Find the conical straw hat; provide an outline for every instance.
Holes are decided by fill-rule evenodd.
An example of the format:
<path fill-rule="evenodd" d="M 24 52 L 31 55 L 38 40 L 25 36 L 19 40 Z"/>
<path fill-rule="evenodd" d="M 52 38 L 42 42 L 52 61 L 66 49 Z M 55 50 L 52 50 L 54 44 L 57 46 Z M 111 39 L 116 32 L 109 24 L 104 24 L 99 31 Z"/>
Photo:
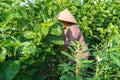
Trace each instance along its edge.
<path fill-rule="evenodd" d="M 77 23 L 77 22 L 70 11 L 67 9 L 64 10 L 58 14 L 58 15 L 57 19 L 61 21 L 72 22 L 73 23 Z"/>

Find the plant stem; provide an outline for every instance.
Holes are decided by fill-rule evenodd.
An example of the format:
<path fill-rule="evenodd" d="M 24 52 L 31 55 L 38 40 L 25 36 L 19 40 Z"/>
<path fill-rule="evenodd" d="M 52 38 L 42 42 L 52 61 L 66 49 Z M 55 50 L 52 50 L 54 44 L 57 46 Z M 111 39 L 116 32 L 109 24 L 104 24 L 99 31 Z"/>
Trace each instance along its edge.
<path fill-rule="evenodd" d="M 75 58 L 76 62 L 76 73 L 75 71 L 76 75 L 76 80 L 78 79 L 77 76 L 78 78 L 81 68 L 81 57 L 82 53 L 80 49 L 81 47 L 80 48 L 80 43 L 78 41 L 77 45 L 76 56 L 76 60 Z"/>

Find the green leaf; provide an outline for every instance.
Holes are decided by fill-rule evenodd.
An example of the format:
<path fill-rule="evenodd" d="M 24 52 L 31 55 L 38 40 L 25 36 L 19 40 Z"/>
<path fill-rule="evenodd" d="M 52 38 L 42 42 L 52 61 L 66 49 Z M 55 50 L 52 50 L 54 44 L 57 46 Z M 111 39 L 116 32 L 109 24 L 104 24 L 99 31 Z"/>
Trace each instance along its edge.
<path fill-rule="evenodd" d="M 118 71 L 117 76 L 120 77 L 120 71 Z"/>
<path fill-rule="evenodd" d="M 50 36 L 50 42 L 57 45 L 63 45 L 64 43 L 63 38 L 60 36 Z"/>
<path fill-rule="evenodd" d="M 93 63 L 94 60 L 83 60 L 82 63 L 84 64 L 88 64 Z"/>
<path fill-rule="evenodd" d="M 120 63 L 119 65 L 120 61 L 118 57 L 117 56 L 111 55 L 110 55 L 111 58 L 113 63 L 120 67 Z"/>
<path fill-rule="evenodd" d="M 12 12 L 10 13 L 9 14 L 9 15 L 6 20 L 6 24 L 14 18 L 15 18 L 15 16 L 16 14 Z"/>
<path fill-rule="evenodd" d="M 67 63 L 66 63 L 61 64 L 57 65 L 60 67 L 58 68 L 62 70 L 62 73 L 64 73 L 72 69 L 71 68 Z"/>
<path fill-rule="evenodd" d="M 40 42 L 42 40 L 43 36 L 42 32 L 40 31 L 38 31 L 37 34 L 38 37 L 34 40 Z"/>
<path fill-rule="evenodd" d="M 78 76 L 76 76 L 76 80 L 83 80 L 82 77 Z"/>
<path fill-rule="evenodd" d="M 20 9 L 19 13 L 21 13 L 21 16 L 25 19 L 27 19 L 27 13 L 23 7 L 22 9 Z"/>
<path fill-rule="evenodd" d="M 46 3 L 50 3 L 52 1 L 50 0 L 46 0 Z"/>
<path fill-rule="evenodd" d="M 37 70 L 38 72 L 38 69 L 37 68 L 34 68 L 30 69 L 29 70 L 27 73 L 30 75 L 34 75 Z"/>
<path fill-rule="evenodd" d="M 31 76 L 30 75 L 26 73 L 24 73 L 17 75 L 15 78 L 15 80 L 31 80 Z"/>
<path fill-rule="evenodd" d="M 81 44 L 77 41 L 73 42 L 75 41 L 72 41 L 71 40 L 70 45 L 74 47 L 74 48 L 78 46 L 78 44 Z"/>
<path fill-rule="evenodd" d="M 22 61 L 23 61 L 33 56 L 35 56 L 38 50 L 36 46 L 34 46 L 36 45 L 31 42 L 25 42 L 21 44 L 19 48 L 21 50 L 21 54 L 18 54 L 22 56 L 18 58 Z"/>
<path fill-rule="evenodd" d="M 0 62 L 4 62 L 6 57 L 7 52 L 5 48 L 1 48 L 0 57 Z"/>
<path fill-rule="evenodd" d="M 41 31 L 44 36 L 46 36 L 48 34 L 49 28 L 50 27 L 41 27 Z"/>
<path fill-rule="evenodd" d="M 75 53 L 75 51 L 72 47 L 68 46 L 68 49 L 73 53 Z"/>
<path fill-rule="evenodd" d="M 66 52 L 62 51 L 60 52 L 69 58 L 73 60 L 75 60 L 75 58 L 73 56 Z"/>
<path fill-rule="evenodd" d="M 15 0 L 14 2 L 15 4 L 19 4 L 21 0 Z"/>
<path fill-rule="evenodd" d="M 60 78 L 60 80 L 70 80 L 70 77 L 66 75 L 62 75 Z"/>
<path fill-rule="evenodd" d="M 94 78 L 86 78 L 86 80 L 94 80 Z"/>
<path fill-rule="evenodd" d="M 3 41 L 0 45 L 0 46 L 5 47 L 12 46 L 14 43 L 14 41 L 10 40 L 7 40 Z"/>
<path fill-rule="evenodd" d="M 24 37 L 28 39 L 34 38 L 33 39 L 36 37 L 36 33 L 35 33 L 31 31 L 27 31 L 25 32 L 24 33 Z"/>
<path fill-rule="evenodd" d="M 50 27 L 50 34 L 55 35 L 61 35 L 62 33 L 61 27 L 57 25 L 53 25 L 55 26 Z"/>
<path fill-rule="evenodd" d="M 74 74 L 72 72 L 69 72 L 70 74 L 69 75 L 66 74 L 66 75 L 65 74 L 60 77 L 60 80 L 78 80 L 78 79 L 75 79 L 75 77 Z M 80 79 L 79 79 L 80 80 Z"/>
<path fill-rule="evenodd" d="M 13 80 L 17 73 L 19 72 L 20 68 L 20 62 L 18 61 L 8 61 L 3 64 L 1 69 L 4 80 Z"/>

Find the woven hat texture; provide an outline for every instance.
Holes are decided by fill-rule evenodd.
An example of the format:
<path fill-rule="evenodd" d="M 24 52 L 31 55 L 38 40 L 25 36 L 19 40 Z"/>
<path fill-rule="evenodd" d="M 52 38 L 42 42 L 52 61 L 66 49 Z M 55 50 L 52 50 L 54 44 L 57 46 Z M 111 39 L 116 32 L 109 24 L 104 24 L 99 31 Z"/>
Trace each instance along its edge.
<path fill-rule="evenodd" d="M 58 15 L 57 19 L 61 21 L 72 22 L 73 23 L 77 23 L 77 22 L 70 11 L 68 9 L 64 9 L 66 10 L 61 11 Z"/>

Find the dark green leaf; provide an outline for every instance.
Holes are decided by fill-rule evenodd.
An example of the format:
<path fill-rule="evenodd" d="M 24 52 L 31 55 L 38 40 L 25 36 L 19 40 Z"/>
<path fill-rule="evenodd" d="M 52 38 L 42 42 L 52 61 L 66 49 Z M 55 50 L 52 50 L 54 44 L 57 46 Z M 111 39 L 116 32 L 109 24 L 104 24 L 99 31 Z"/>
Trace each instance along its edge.
<path fill-rule="evenodd" d="M 20 68 L 20 62 L 18 61 L 8 61 L 3 64 L 1 70 L 2 68 L 1 72 L 2 70 L 2 74 L 4 78 L 4 80 L 13 80 L 17 73 L 19 72 Z"/>

